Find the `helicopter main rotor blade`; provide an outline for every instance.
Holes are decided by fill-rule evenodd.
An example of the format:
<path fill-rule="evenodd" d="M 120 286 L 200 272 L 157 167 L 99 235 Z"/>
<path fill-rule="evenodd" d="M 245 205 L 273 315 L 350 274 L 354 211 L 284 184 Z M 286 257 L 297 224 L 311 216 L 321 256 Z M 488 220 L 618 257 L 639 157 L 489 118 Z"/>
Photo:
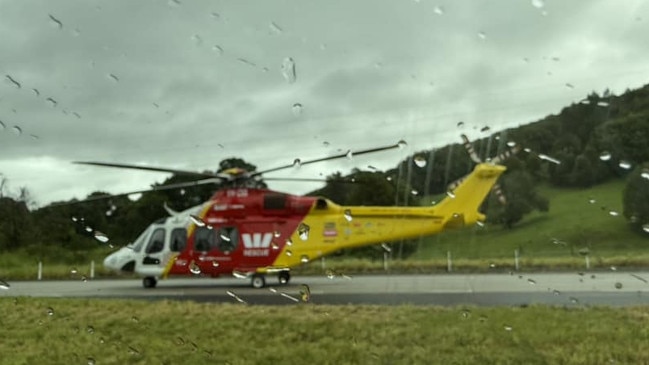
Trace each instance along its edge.
<path fill-rule="evenodd" d="M 371 153 L 384 151 L 399 148 L 400 144 L 395 144 L 393 145 L 380 147 L 358 151 L 352 151 L 350 150 L 344 153 L 317 159 L 299 162 L 299 166 L 310 164 L 343 158 L 353 156 L 357 156 Z M 295 167 L 296 163 L 286 165 L 282 166 L 265 170 L 252 173 L 250 176 L 251 177 L 257 176 L 271 172 Z"/>
<path fill-rule="evenodd" d="M 211 178 L 228 179 L 222 175 L 205 172 L 200 172 L 165 168 L 144 166 L 124 164 L 112 163 L 99 162 L 87 161 L 75 161 L 74 164 L 91 165 L 96 166 L 129 169 L 142 170 L 149 171 L 170 173 L 179 175 L 192 176 L 207 178 Z"/>
<path fill-rule="evenodd" d="M 210 178 L 187 182 L 164 185 L 157 186 L 147 189 L 140 190 L 117 194 L 110 194 L 90 197 L 85 199 L 71 202 L 52 203 L 47 207 L 52 207 L 59 206 L 77 204 L 119 197 L 156 191 L 162 191 L 185 188 L 209 184 L 216 184 L 221 182 L 221 178 Z"/>

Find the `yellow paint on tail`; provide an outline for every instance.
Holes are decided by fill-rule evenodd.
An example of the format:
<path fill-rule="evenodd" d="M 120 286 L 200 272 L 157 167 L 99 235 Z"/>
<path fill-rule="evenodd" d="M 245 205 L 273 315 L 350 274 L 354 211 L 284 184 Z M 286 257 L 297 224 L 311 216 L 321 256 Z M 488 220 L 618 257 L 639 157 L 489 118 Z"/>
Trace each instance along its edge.
<path fill-rule="evenodd" d="M 503 166 L 487 164 L 478 164 L 467 178 L 454 190 L 453 194 L 434 206 L 430 207 L 383 207 L 361 206 L 340 206 L 325 199 L 314 205 L 302 223 L 308 227 L 308 237 L 300 237 L 299 230 L 293 233 L 291 238 L 292 244 L 285 246 L 271 268 L 260 268 L 258 272 L 265 272 L 271 269 L 289 268 L 343 249 L 363 246 L 435 234 L 445 229 L 470 225 L 484 220 L 485 216 L 477 211 L 500 175 L 506 170 Z"/>

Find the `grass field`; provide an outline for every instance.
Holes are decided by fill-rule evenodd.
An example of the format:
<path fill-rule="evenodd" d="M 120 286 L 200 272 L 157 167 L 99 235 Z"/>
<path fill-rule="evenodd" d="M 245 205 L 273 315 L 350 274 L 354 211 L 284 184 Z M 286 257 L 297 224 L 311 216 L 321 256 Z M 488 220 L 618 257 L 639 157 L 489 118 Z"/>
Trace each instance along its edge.
<path fill-rule="evenodd" d="M 450 308 L 403 306 L 314 306 L 308 303 L 291 306 L 273 307 L 236 304 L 199 304 L 191 302 L 156 302 L 113 300 L 13 298 L 0 296 L 0 364 L 275 364 L 427 364 L 431 363 L 478 364 L 630 364 L 649 363 L 649 353 L 645 350 L 649 339 L 649 308 L 586 308 L 577 306 L 569 308 L 538 307 L 518 308 Z"/>

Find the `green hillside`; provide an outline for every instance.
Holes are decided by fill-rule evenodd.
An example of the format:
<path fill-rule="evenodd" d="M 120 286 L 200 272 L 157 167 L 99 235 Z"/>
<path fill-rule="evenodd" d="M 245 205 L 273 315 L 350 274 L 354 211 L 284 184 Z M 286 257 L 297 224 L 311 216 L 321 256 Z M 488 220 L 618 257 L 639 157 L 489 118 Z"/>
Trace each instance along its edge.
<path fill-rule="evenodd" d="M 639 255 L 649 255 L 649 235 L 643 236 L 628 229 L 628 223 L 621 214 L 622 204 L 622 192 L 625 184 L 623 180 L 617 179 L 588 189 L 577 189 L 557 188 L 546 185 L 539 187 L 540 193 L 550 198 L 550 211 L 546 213 L 535 212 L 527 216 L 511 230 L 494 225 L 478 226 L 457 231 L 446 232 L 436 236 L 422 238 L 419 244 L 419 249 L 413 258 L 422 259 L 445 258 L 449 250 L 456 259 L 512 258 L 517 248 L 522 258 L 549 257 L 579 257 L 588 250 L 591 257 L 633 257 Z M 611 212 L 620 213 L 616 217 Z"/>

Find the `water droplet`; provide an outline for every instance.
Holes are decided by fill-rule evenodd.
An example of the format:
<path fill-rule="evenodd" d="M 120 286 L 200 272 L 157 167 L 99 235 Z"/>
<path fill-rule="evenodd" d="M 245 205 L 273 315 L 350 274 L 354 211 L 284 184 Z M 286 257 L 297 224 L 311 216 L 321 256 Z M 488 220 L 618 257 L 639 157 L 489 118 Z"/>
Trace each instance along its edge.
<path fill-rule="evenodd" d="M 21 88 L 21 84 L 17 81 L 11 76 L 9 75 L 5 75 L 5 78 L 17 88 Z"/>
<path fill-rule="evenodd" d="M 296 75 L 295 64 L 294 60 L 290 57 L 288 57 L 283 60 L 281 67 L 281 71 L 283 76 L 286 81 L 290 84 L 294 83 L 296 80 Z"/>
<path fill-rule="evenodd" d="M 440 6 L 436 6 L 434 9 L 434 13 L 438 15 L 443 15 L 445 13 L 445 9 L 444 8 Z"/>
<path fill-rule="evenodd" d="M 597 106 L 606 107 L 610 106 L 609 105 L 609 103 L 605 101 L 599 101 L 598 103 L 597 101 Z"/>
<path fill-rule="evenodd" d="M 189 217 L 193 224 L 194 224 L 199 227 L 204 227 L 206 224 L 201 218 L 195 215 L 190 215 Z"/>
<path fill-rule="evenodd" d="M 90 334 L 94 334 L 95 330 L 93 326 L 90 325 L 86 327 L 86 332 Z"/>
<path fill-rule="evenodd" d="M 56 107 L 58 103 L 56 100 L 50 97 L 49 96 L 46 100 L 50 105 L 52 107 Z"/>
<path fill-rule="evenodd" d="M 449 198 L 454 199 L 456 196 L 452 190 L 448 190 L 450 191 L 446 191 L 448 192 L 446 193 L 448 197 L 451 197 Z"/>
<path fill-rule="evenodd" d="M 201 273 L 201 270 L 199 266 L 193 261 L 192 261 L 189 266 L 189 269 L 192 274 L 197 275 Z"/>
<path fill-rule="evenodd" d="M 215 268 L 220 266 L 220 263 L 217 261 L 213 260 L 212 263 L 212 267 L 216 267 Z"/>
<path fill-rule="evenodd" d="M 347 221 L 352 221 L 353 217 L 350 209 L 346 209 L 345 211 L 344 209 L 344 216 Z"/>
<path fill-rule="evenodd" d="M 485 32 L 481 31 L 477 33 L 477 35 L 480 40 L 486 40 L 487 37 Z"/>
<path fill-rule="evenodd" d="M 286 252 L 285 252 L 287 256 L 291 257 L 292 255 L 292 251 L 290 250 L 286 250 Z"/>
<path fill-rule="evenodd" d="M 306 284 L 302 284 L 301 286 L 300 293 L 300 297 L 302 302 L 309 302 L 311 294 L 309 286 Z"/>
<path fill-rule="evenodd" d="M 346 153 L 346 157 L 348 160 L 352 160 L 353 158 L 353 152 L 350 150 L 349 149 Z"/>
<path fill-rule="evenodd" d="M 612 156 L 610 152 L 606 151 L 604 151 L 600 154 L 599 159 L 602 161 L 608 161 L 610 160 Z"/>
<path fill-rule="evenodd" d="M 52 15 L 50 14 L 48 14 L 50 21 L 51 24 L 55 26 L 59 29 L 62 29 L 63 27 L 63 23 Z"/>
<path fill-rule="evenodd" d="M 203 42 L 202 38 L 197 34 L 196 34 L 191 37 L 193 43 L 197 46 L 201 46 Z"/>
<path fill-rule="evenodd" d="M 484 126 L 486 127 L 483 127 L 479 130 L 482 132 L 487 132 L 491 129 L 490 128 L 489 126 Z"/>
<path fill-rule="evenodd" d="M 565 85 L 567 88 L 574 89 L 574 85 L 573 85 L 570 83 L 566 83 Z"/>
<path fill-rule="evenodd" d="M 397 143 L 398 148 L 401 149 L 405 148 L 407 146 L 407 142 L 404 140 L 399 140 Z"/>
<path fill-rule="evenodd" d="M 418 191 L 414 189 L 411 190 L 411 195 L 415 196 L 418 195 Z"/>
<path fill-rule="evenodd" d="M 465 310 L 462 310 L 461 315 L 462 319 L 469 319 L 471 315 L 471 311 L 467 309 L 463 309 Z"/>
<path fill-rule="evenodd" d="M 81 281 L 83 282 L 87 282 L 88 280 L 86 276 L 84 275 L 81 276 Z"/>
<path fill-rule="evenodd" d="M 537 283 L 536 281 L 530 278 L 528 279 L 528 283 L 532 285 L 536 285 Z"/>
<path fill-rule="evenodd" d="M 18 136 L 22 135 L 23 131 L 21 127 L 17 126 L 13 126 L 12 129 L 13 133 L 17 136 Z"/>
<path fill-rule="evenodd" d="M 544 0 L 532 0 L 532 5 L 535 7 L 540 9 L 544 7 L 545 3 Z"/>
<path fill-rule="evenodd" d="M 0 279 L 0 289 L 4 290 L 8 290 L 10 288 L 10 284 L 5 281 Z"/>
<path fill-rule="evenodd" d="M 235 278 L 241 279 L 245 279 L 249 276 L 246 273 L 237 271 L 233 271 L 232 274 Z"/>
<path fill-rule="evenodd" d="M 279 238 L 281 236 L 281 232 L 277 230 L 276 229 L 273 233 L 273 237 L 275 238 Z"/>
<path fill-rule="evenodd" d="M 132 316 L 131 319 L 131 321 L 137 323 L 139 322 L 139 318 L 136 316 Z"/>
<path fill-rule="evenodd" d="M 627 170 L 631 169 L 632 165 L 629 161 L 623 160 L 622 159 L 619 163 L 619 167 L 623 169 Z"/>
<path fill-rule="evenodd" d="M 301 160 L 299 158 L 295 158 L 293 162 L 293 166 L 296 167 L 296 168 L 301 166 Z"/>
<path fill-rule="evenodd" d="M 298 234 L 301 240 L 305 241 L 308 240 L 310 228 L 307 224 L 304 223 L 300 223 L 300 224 L 297 231 L 298 231 Z M 288 245 L 288 240 L 287 243 Z"/>
<path fill-rule="evenodd" d="M 119 78 L 114 74 L 110 73 L 106 76 L 110 79 L 115 82 L 119 82 Z"/>
<path fill-rule="evenodd" d="M 213 19 L 218 21 L 219 19 L 220 21 L 220 14 L 216 12 L 211 12 L 210 15 Z"/>
<path fill-rule="evenodd" d="M 296 117 L 301 115 L 302 113 L 303 108 L 302 104 L 298 103 L 294 103 L 292 107 L 292 111 L 294 115 Z"/>
<path fill-rule="evenodd" d="M 292 242 L 293 243 L 291 239 L 289 238 L 287 238 L 285 242 L 286 246 L 290 246 L 288 247 L 292 246 Z"/>
<path fill-rule="evenodd" d="M 300 260 L 302 264 L 303 263 L 308 263 L 309 261 L 309 257 L 306 255 L 302 255 Z"/>
<path fill-rule="evenodd" d="M 591 205 L 592 204 L 596 203 L 596 199 L 592 198 L 594 197 L 589 197 L 588 201 Z"/>
<path fill-rule="evenodd" d="M 78 272 L 79 271 L 75 268 L 73 268 L 70 270 L 70 274 L 72 275 L 76 275 Z"/>
<path fill-rule="evenodd" d="M 556 295 L 560 295 L 561 294 L 559 290 L 553 290 L 553 294 Z"/>
<path fill-rule="evenodd" d="M 88 357 L 87 360 L 87 365 L 95 365 L 96 363 L 95 359 L 92 357 Z"/>
<path fill-rule="evenodd" d="M 609 215 L 614 216 L 619 216 L 619 213 L 617 211 L 611 210 L 609 211 Z"/>
<path fill-rule="evenodd" d="M 272 242 L 271 245 L 271 249 L 274 250 L 278 250 L 280 248 L 278 244 L 274 242 Z"/>
<path fill-rule="evenodd" d="M 327 271 L 326 269 L 326 274 L 327 278 L 331 280 L 335 278 L 335 274 L 332 270 L 328 269 Z"/>
<path fill-rule="evenodd" d="M 95 231 L 94 234 L 95 239 L 103 243 L 105 243 L 109 241 L 109 239 L 107 235 L 99 231 Z M 113 212 L 111 211 L 110 211 L 108 212 Z"/>
<path fill-rule="evenodd" d="M 218 45 L 214 45 L 213 47 L 212 45 L 212 51 L 216 53 L 219 56 L 223 55 L 224 51 L 222 47 Z"/>
<path fill-rule="evenodd" d="M 129 346 L 128 349 L 128 353 L 131 355 L 135 356 L 139 354 L 139 351 L 135 348 L 131 346 Z"/>
<path fill-rule="evenodd" d="M 615 283 L 615 288 L 618 289 L 622 289 L 623 286 L 622 283 L 618 282 Z"/>
<path fill-rule="evenodd" d="M 89 233 L 93 232 L 93 228 L 89 226 L 86 226 L 85 229 L 85 231 Z"/>
<path fill-rule="evenodd" d="M 543 154 L 538 154 L 538 158 L 544 160 L 545 160 L 558 165 L 562 163 L 558 160 L 547 155 Z"/>
<path fill-rule="evenodd" d="M 508 325 L 505 325 L 504 328 L 505 331 L 512 331 L 513 329 L 513 327 Z"/>
<path fill-rule="evenodd" d="M 231 291 L 226 291 L 227 295 L 228 295 L 236 300 L 241 303 L 247 303 L 233 292 Z"/>
<path fill-rule="evenodd" d="M 386 252 L 390 253 L 391 251 L 391 249 L 388 244 L 384 243 L 382 243 L 381 246 Z"/>
<path fill-rule="evenodd" d="M 421 168 L 425 167 L 427 163 L 426 159 L 422 156 L 415 156 L 413 159 L 415 165 Z"/>
<path fill-rule="evenodd" d="M 52 307 L 48 307 L 46 310 L 46 314 L 49 316 L 53 316 L 54 314 L 54 309 Z"/>
<path fill-rule="evenodd" d="M 649 169 L 645 168 L 646 169 L 643 169 L 640 176 L 645 179 L 649 180 Z"/>
<path fill-rule="evenodd" d="M 283 29 L 278 25 L 274 22 L 270 22 L 269 27 L 271 33 L 276 34 L 281 34 L 283 31 Z"/>
<path fill-rule="evenodd" d="M 642 228 L 644 232 L 649 233 L 649 223 L 647 223 L 643 225 Z"/>

